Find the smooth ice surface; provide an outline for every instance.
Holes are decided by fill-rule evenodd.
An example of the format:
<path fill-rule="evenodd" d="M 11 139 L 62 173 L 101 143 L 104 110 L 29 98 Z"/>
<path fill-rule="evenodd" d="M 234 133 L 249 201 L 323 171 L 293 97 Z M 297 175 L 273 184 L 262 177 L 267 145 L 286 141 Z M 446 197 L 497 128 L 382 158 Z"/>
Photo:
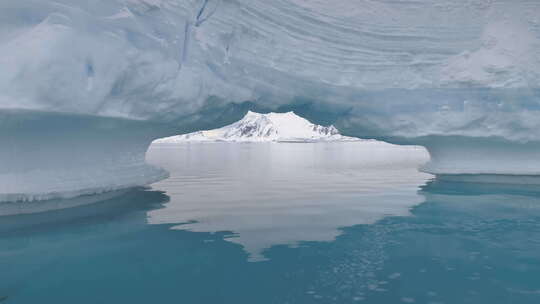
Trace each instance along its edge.
<path fill-rule="evenodd" d="M 313 124 L 292 112 L 282 113 L 270 113 L 264 114 L 248 111 L 248 113 L 239 121 L 218 129 L 198 131 L 196 132 L 159 139 L 152 142 L 155 144 L 169 144 L 191 142 L 214 142 L 218 141 L 235 142 L 319 142 L 342 141 L 360 141 L 361 139 L 352 137 L 342 136 L 334 126 L 327 127 Z"/>
<path fill-rule="evenodd" d="M 0 3 L 0 109 L 56 112 L 142 121 L 155 130 L 152 138 L 134 135 L 133 142 L 146 147 L 152 139 L 221 127 L 240 119 L 248 109 L 285 112 L 291 110 L 317 124 L 333 124 L 345 135 L 386 140 L 394 143 L 425 145 L 433 158 L 426 170 L 439 174 L 537 174 L 540 170 L 540 157 L 534 152 L 540 141 L 540 87 L 540 2 L 533 0 L 436 0 L 401 1 L 341 0 L 332 1 L 310 0 L 222 0 L 5 0 Z M 16 134 L 16 130 L 2 129 L 13 137 L 7 149 L 18 151 L 14 157 L 2 155 L 2 164 L 25 162 L 25 142 L 41 133 L 39 127 L 26 120 L 25 124 L 32 134 Z M 92 180 L 101 179 L 99 173 L 88 172 L 76 191 L 92 188 Z M 69 137 L 78 133 L 74 131 L 57 145 L 61 149 L 70 146 Z M 76 150 L 71 155 L 60 151 L 57 155 L 77 159 Z M 106 162 L 101 156 L 93 155 L 94 163 Z M 116 155 L 127 152 L 120 143 Z M 140 160 L 143 153 L 139 147 L 135 152 Z M 1 136 L 0 141 L 5 147 L 6 136 Z M 15 175 L 25 175 L 20 167 Z M 43 177 L 35 181 L 47 185 Z M 103 143 L 94 141 L 95 148 Z M 157 128 L 156 123 L 168 125 Z M 128 132 L 120 128 L 114 132 Z"/>

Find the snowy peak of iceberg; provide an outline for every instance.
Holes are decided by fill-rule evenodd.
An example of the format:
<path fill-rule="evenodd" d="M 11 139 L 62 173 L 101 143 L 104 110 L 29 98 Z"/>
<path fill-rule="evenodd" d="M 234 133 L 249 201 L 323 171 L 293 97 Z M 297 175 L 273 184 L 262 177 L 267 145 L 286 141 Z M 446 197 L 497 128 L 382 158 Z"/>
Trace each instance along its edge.
<path fill-rule="evenodd" d="M 314 124 L 292 112 L 282 113 L 271 113 L 263 114 L 250 111 L 240 120 L 230 125 L 218 129 L 203 131 L 163 138 L 155 141 L 154 143 L 177 143 L 191 141 L 218 141 L 241 142 L 305 142 L 328 141 L 354 141 L 359 139 L 351 137 L 342 136 L 334 126 L 323 126 Z"/>

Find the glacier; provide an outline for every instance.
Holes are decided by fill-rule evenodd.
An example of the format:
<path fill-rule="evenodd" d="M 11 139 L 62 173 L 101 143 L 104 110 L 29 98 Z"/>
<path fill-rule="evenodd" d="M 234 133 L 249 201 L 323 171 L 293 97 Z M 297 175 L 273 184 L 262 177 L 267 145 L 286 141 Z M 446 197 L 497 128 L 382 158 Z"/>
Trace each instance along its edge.
<path fill-rule="evenodd" d="M 423 145 L 430 152 L 431 160 L 422 170 L 449 178 L 493 175 L 502 176 L 524 175 L 532 177 L 540 174 L 540 86 L 540 2 L 535 0 L 248 0 L 2 0 L 0 6 L 0 200 L 30 200 L 79 195 L 147 184 L 165 177 L 167 173 L 144 163 L 144 154 L 150 143 L 157 138 L 221 127 L 240 119 L 249 109 L 282 112 L 293 111 L 317 124 L 334 125 L 345 135 L 409 145 Z"/>

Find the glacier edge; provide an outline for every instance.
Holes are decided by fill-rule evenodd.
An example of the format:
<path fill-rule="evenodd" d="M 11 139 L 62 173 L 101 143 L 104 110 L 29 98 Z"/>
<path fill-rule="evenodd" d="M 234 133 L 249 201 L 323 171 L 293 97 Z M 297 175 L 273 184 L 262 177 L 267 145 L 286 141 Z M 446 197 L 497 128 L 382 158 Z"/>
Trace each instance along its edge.
<path fill-rule="evenodd" d="M 23 202 L 64 198 L 72 198 L 83 195 L 96 194 L 146 185 L 168 177 L 168 172 L 145 163 L 145 152 L 153 137 L 152 125 L 142 122 L 118 119 L 59 113 L 47 113 L 31 111 L 11 111 L 0 111 L 0 141 L 4 144 L 0 145 L 0 157 L 3 161 L 0 171 L 0 201 L 19 201 Z"/>

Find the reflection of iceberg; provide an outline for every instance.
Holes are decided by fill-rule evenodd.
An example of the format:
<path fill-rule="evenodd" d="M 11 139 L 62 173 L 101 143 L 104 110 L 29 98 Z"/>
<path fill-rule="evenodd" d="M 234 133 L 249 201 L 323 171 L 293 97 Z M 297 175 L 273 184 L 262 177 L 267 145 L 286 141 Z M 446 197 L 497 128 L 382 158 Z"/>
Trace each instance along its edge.
<path fill-rule="evenodd" d="M 527 264 L 536 266 L 521 268 L 515 266 L 526 259 L 539 261 L 540 243 L 536 241 L 540 235 L 538 228 L 540 215 L 540 185 L 525 185 L 451 182 L 436 179 L 422 186 L 419 194 L 424 198 L 424 202 L 413 209 L 412 214 L 421 220 L 417 221 L 411 220 L 408 228 L 423 235 L 424 244 L 416 246 L 406 246 L 409 250 L 403 253 L 404 257 L 419 254 L 432 256 L 441 263 L 449 263 L 448 267 L 470 262 L 484 278 L 495 276 L 489 269 L 499 269 L 497 286 L 520 289 L 525 287 L 515 277 L 519 277 L 527 281 L 527 272 L 538 289 L 538 282 L 534 277 L 538 270 L 538 262 Z M 404 233 L 402 243 L 411 244 L 416 241 L 414 233 Z M 518 302 L 529 303 L 526 301 L 514 301 Z"/>
<path fill-rule="evenodd" d="M 263 253 L 269 260 L 263 263 L 246 263 L 247 256 L 237 244 L 223 241 L 230 233 L 203 233 L 169 229 L 176 224 L 147 225 L 147 216 L 153 216 L 156 208 L 163 208 L 169 197 L 157 191 L 139 191 L 100 204 L 40 214 L 0 218 L 0 295 L 15 303 L 40 303 L 45 299 L 52 303 L 102 303 L 106 292 L 106 301 L 114 303 L 152 303 L 157 302 L 212 303 L 404 303 L 403 296 L 416 302 L 475 303 L 538 303 L 540 284 L 538 280 L 540 243 L 539 189 L 531 186 L 471 185 L 436 181 L 423 187 L 418 197 L 426 201 L 409 211 L 414 216 L 388 217 L 370 225 L 358 225 L 341 229 L 341 235 L 331 242 L 304 242 L 297 248 L 274 246 Z"/>
<path fill-rule="evenodd" d="M 330 300 L 338 289 L 343 298 L 334 302 L 345 303 L 353 302 L 346 296 L 353 294 L 369 303 L 403 303 L 403 297 L 418 303 L 438 302 L 453 303 L 538 303 L 540 283 L 536 277 L 540 267 L 539 221 L 540 217 L 540 187 L 536 185 L 508 185 L 481 183 L 448 182 L 436 179 L 422 186 L 419 195 L 424 201 L 413 207 L 409 217 L 388 217 L 372 225 L 343 228 L 343 235 L 330 244 L 324 253 L 330 255 L 334 252 L 340 252 L 340 256 L 333 258 L 317 276 L 317 283 L 326 287 L 317 297 Z M 305 244 L 307 250 L 321 250 L 319 244 Z"/>
<path fill-rule="evenodd" d="M 422 186 L 420 193 L 428 204 L 423 205 L 418 209 L 430 208 L 430 204 L 437 204 L 439 209 L 449 209 L 449 213 L 437 211 L 440 216 L 444 216 L 447 221 L 452 221 L 452 216 L 449 216 L 450 213 L 459 214 L 467 214 L 468 216 L 489 219 L 489 221 L 507 220 L 512 221 L 521 218 L 540 216 L 540 186 L 536 185 L 487 183 L 472 183 L 454 182 L 436 179 Z M 527 238 L 522 239 L 524 242 Z"/>
<path fill-rule="evenodd" d="M 333 124 L 345 135 L 426 146 L 434 160 L 425 170 L 436 173 L 537 174 L 540 170 L 539 156 L 532 153 L 540 144 L 539 130 L 540 30 L 538 19 L 540 2 L 526 0 L 472 1 L 373 1 L 263 0 L 241 1 L 97 0 L 92 2 L 67 0 L 3 0 L 0 7 L 0 161 L 10 169 L 0 171 L 0 185 L 17 178 L 25 186 L 0 189 L 0 194 L 15 194 L 16 198 L 29 199 L 97 192 L 151 182 L 164 176 L 143 164 L 144 150 L 156 138 L 220 127 L 238 120 L 248 108 L 272 111 L 294 111 L 316 124 Z M 44 129 L 34 121 L 21 119 L 13 110 L 65 113 L 46 123 L 64 126 L 60 132 Z M 107 131 L 83 140 L 96 126 L 80 125 L 70 128 L 78 118 L 74 113 L 98 119 L 108 117 Z M 127 120 L 135 120 L 154 134 L 142 134 L 123 127 Z M 119 177 L 107 171 L 108 163 L 118 164 Z M 45 152 L 28 144 L 40 138 Z M 76 147 L 86 144 L 92 153 L 83 153 Z M 111 158 L 98 153 L 98 146 L 110 152 Z M 65 172 L 51 171 L 47 164 L 63 168 Z M 132 178 L 126 184 L 118 180 Z M 464 138 L 455 145 L 454 138 Z M 130 137 L 125 142 L 120 134 Z M 69 180 L 77 181 L 64 187 Z"/>
<path fill-rule="evenodd" d="M 236 234 L 228 240 L 242 245 L 254 260 L 263 258 L 263 251 L 274 245 L 294 245 L 301 241 L 332 241 L 341 233 L 339 228 L 359 224 L 372 224 L 387 216 L 407 216 L 411 207 L 421 202 L 421 197 L 417 193 L 417 186 L 423 183 L 430 175 L 417 172 L 417 166 L 428 160 L 424 149 L 416 147 L 405 147 L 369 141 L 347 143 L 291 144 L 271 144 L 231 145 L 226 143 L 152 146 L 148 154 L 149 162 L 162 166 L 171 172 L 171 179 L 155 184 L 154 188 L 175 194 L 165 208 L 149 212 L 148 222 L 152 224 L 178 224 L 175 229 L 203 232 L 231 231 Z"/>

